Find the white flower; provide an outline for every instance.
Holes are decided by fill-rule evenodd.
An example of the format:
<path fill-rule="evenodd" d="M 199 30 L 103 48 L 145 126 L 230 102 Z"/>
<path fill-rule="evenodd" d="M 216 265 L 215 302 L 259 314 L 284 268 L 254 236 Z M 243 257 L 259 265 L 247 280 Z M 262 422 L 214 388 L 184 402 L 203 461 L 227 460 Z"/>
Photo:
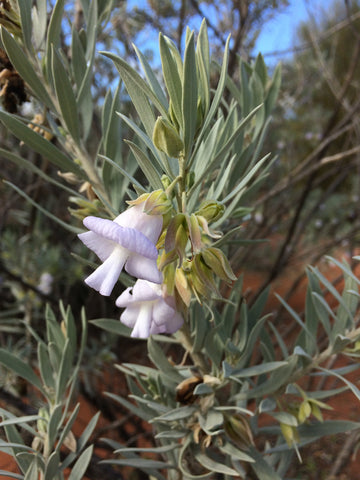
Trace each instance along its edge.
<path fill-rule="evenodd" d="M 117 306 L 125 309 L 120 318 L 121 322 L 133 329 L 131 336 L 133 337 L 146 338 L 153 334 L 173 333 L 179 329 L 183 323 L 183 317 L 175 310 L 175 302 L 173 297 L 167 297 L 163 295 L 161 286 L 145 280 L 137 280 L 134 286 L 125 290 L 116 301 Z"/>
<path fill-rule="evenodd" d="M 155 244 L 161 232 L 162 226 L 162 215 L 149 215 L 144 213 L 141 204 L 128 209 L 112 221 L 91 216 L 84 218 L 83 223 L 90 231 L 78 235 L 81 241 L 99 257 L 103 264 L 84 280 L 88 285 L 106 296 L 110 295 L 115 284 L 123 268 L 131 275 L 157 283 L 162 283 L 162 273 L 158 270 L 156 262 L 158 254 Z"/>

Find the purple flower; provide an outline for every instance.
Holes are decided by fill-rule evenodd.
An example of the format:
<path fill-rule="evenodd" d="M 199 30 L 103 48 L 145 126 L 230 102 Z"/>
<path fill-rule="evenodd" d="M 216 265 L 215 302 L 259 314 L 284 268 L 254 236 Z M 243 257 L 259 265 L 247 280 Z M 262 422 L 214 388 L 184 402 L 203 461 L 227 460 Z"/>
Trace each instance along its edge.
<path fill-rule="evenodd" d="M 83 223 L 90 231 L 78 235 L 81 241 L 97 255 L 103 263 L 85 280 L 88 285 L 106 296 L 110 295 L 115 284 L 123 268 L 131 275 L 157 283 L 162 283 L 162 275 L 157 266 L 158 252 L 155 245 L 161 232 L 163 219 L 161 215 L 149 215 L 143 212 L 141 203 L 126 210 L 112 221 L 91 216 L 84 218 Z"/>
<path fill-rule="evenodd" d="M 145 280 L 137 280 L 134 286 L 125 290 L 116 301 L 117 306 L 125 309 L 120 318 L 121 322 L 127 326 L 133 329 L 131 336 L 133 337 L 146 338 L 153 334 L 173 333 L 180 329 L 183 323 L 183 317 L 175 310 L 175 302 L 173 297 L 168 297 L 163 295 L 161 285 L 156 284 Z"/>

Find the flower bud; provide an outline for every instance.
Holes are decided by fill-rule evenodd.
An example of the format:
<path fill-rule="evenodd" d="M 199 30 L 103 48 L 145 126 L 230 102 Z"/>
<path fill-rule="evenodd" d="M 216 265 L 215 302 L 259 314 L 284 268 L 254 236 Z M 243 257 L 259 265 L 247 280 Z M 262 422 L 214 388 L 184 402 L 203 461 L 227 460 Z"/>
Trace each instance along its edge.
<path fill-rule="evenodd" d="M 299 435 L 296 427 L 284 423 L 280 423 L 280 428 L 286 442 L 289 447 L 293 447 L 299 440 Z"/>
<path fill-rule="evenodd" d="M 312 412 L 312 410 L 310 402 L 306 401 L 303 401 L 300 406 L 299 409 L 298 415 L 298 419 L 300 423 L 304 423 L 310 416 Z"/>
<path fill-rule="evenodd" d="M 70 214 L 77 218 L 81 220 L 88 216 L 98 216 L 105 213 L 101 204 L 97 198 L 93 201 L 89 201 L 79 197 L 69 197 L 69 200 L 73 203 L 77 205 L 77 209 L 72 208 L 68 208 Z"/>
<path fill-rule="evenodd" d="M 163 190 L 158 190 L 151 192 L 144 204 L 143 211 L 148 214 L 159 215 L 164 215 L 169 212 L 172 208 L 172 204 L 166 194 Z"/>
<path fill-rule="evenodd" d="M 46 407 L 41 407 L 38 412 L 39 417 L 42 417 L 37 420 L 37 428 L 38 432 L 45 433 L 46 433 L 48 429 L 48 425 L 49 419 L 50 418 L 48 410 L 47 411 Z"/>
<path fill-rule="evenodd" d="M 189 287 L 188 281 L 184 272 L 182 268 L 177 268 L 175 272 L 175 285 L 178 292 L 182 300 L 187 307 L 190 305 L 191 297 L 191 290 Z"/>
<path fill-rule="evenodd" d="M 164 215 L 170 211 L 172 207 L 172 204 L 166 194 L 161 188 L 150 193 L 145 193 L 141 195 L 135 200 L 127 201 L 128 205 L 138 205 L 143 204 L 143 212 L 150 215 Z"/>
<path fill-rule="evenodd" d="M 195 293 L 198 297 L 197 292 L 201 296 L 207 298 L 213 294 L 220 295 L 213 277 L 213 272 L 205 263 L 201 255 L 195 255 L 191 263 L 191 277 L 193 288 L 197 291 L 193 293 Z"/>
<path fill-rule="evenodd" d="M 156 147 L 161 151 L 165 153 L 171 157 L 178 158 L 183 150 L 184 146 L 183 142 L 178 133 L 171 123 L 166 120 L 162 117 L 158 117 L 155 123 L 153 134 L 153 142 Z"/>
<path fill-rule="evenodd" d="M 224 414 L 224 429 L 226 434 L 239 448 L 246 449 L 250 446 L 254 444 L 252 433 L 249 424 L 248 420 L 243 416 L 238 414 L 232 415 Z"/>
<path fill-rule="evenodd" d="M 210 247 L 203 250 L 201 254 L 204 260 L 208 267 L 212 269 L 214 273 L 224 281 L 229 282 L 236 280 L 236 277 L 227 259 L 224 254 L 219 248 Z"/>
<path fill-rule="evenodd" d="M 191 214 L 191 216 L 187 215 L 186 214 L 186 219 L 190 238 L 192 249 L 195 254 L 197 254 L 202 249 L 201 233 L 199 225 L 197 218 L 195 214 Z"/>
<path fill-rule="evenodd" d="M 163 185 L 165 191 L 169 186 L 170 186 L 171 182 L 170 178 L 165 174 L 163 174 L 161 178 L 162 185 Z"/>
<path fill-rule="evenodd" d="M 165 252 L 168 253 L 175 250 L 179 258 L 179 265 L 181 265 L 185 254 L 186 247 L 188 240 L 187 226 L 185 218 L 185 215 L 180 213 L 175 216 L 170 222 L 165 239 Z"/>
<path fill-rule="evenodd" d="M 205 200 L 200 206 L 199 210 L 195 214 L 204 217 L 209 223 L 218 220 L 223 214 L 225 209 L 224 205 L 220 203 L 215 201 Z"/>

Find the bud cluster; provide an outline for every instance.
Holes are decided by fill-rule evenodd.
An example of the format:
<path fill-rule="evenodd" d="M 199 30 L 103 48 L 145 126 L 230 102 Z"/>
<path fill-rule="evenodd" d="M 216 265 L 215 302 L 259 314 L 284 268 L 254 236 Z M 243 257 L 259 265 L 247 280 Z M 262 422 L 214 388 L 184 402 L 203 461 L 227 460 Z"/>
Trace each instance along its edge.
<path fill-rule="evenodd" d="M 291 447 L 297 444 L 299 440 L 299 435 L 297 429 L 299 426 L 310 421 L 311 416 L 315 417 L 318 421 L 323 422 L 323 418 L 321 409 L 332 409 L 329 405 L 314 398 L 308 396 L 304 390 L 299 385 L 294 385 L 300 394 L 301 398 L 297 397 L 292 401 L 288 397 L 286 400 L 286 405 L 284 410 L 289 414 L 289 421 L 281 420 L 280 425 L 281 431 L 286 442 Z M 278 401 L 282 406 L 283 402 Z"/>

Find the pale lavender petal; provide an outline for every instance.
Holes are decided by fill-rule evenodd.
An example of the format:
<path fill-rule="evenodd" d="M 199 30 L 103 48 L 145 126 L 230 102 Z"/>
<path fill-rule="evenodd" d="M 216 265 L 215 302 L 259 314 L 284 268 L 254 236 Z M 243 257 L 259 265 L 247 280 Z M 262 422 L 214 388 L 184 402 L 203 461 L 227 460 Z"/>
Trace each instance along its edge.
<path fill-rule="evenodd" d="M 114 286 L 118 279 L 126 260 L 128 254 L 127 250 L 123 249 L 120 247 L 116 247 L 112 253 L 105 262 L 101 265 L 88 277 L 84 280 L 88 285 L 96 290 L 101 294 L 105 296 L 110 296 Z"/>
<path fill-rule="evenodd" d="M 162 228 L 163 220 L 162 215 L 149 215 L 143 212 L 143 206 L 142 204 L 136 205 L 126 210 L 113 220 L 115 222 L 124 227 L 130 227 L 136 229 L 142 233 L 150 240 L 155 244 L 159 238 Z"/>
<path fill-rule="evenodd" d="M 183 318 L 181 314 L 180 314 L 166 303 L 164 300 L 158 302 L 154 305 L 153 312 L 153 318 L 154 328 L 160 329 L 158 333 L 173 333 L 180 329 L 183 324 Z"/>
<path fill-rule="evenodd" d="M 182 326 L 184 322 L 184 320 L 181 314 L 177 312 L 175 312 L 175 314 L 170 318 L 166 324 L 166 333 L 172 334 L 179 330 Z"/>
<path fill-rule="evenodd" d="M 102 236 L 94 232 L 90 231 L 89 232 L 85 232 L 78 235 L 79 239 L 103 261 L 104 261 L 109 257 L 113 250 L 116 244 L 111 240 L 109 240 Z"/>
<path fill-rule="evenodd" d="M 128 249 L 133 252 L 135 252 L 148 258 L 156 259 L 158 255 L 158 252 L 153 242 L 152 242 L 143 234 L 139 231 L 133 228 L 121 226 L 113 221 L 92 216 L 88 216 L 83 221 L 84 225 L 90 230 L 108 240 L 110 240 Z"/>
<path fill-rule="evenodd" d="M 155 301 L 161 298 L 161 287 L 157 284 L 140 279 L 138 279 L 133 287 L 128 288 L 118 297 L 116 301 L 116 305 L 121 308 L 125 308 L 131 306 L 138 306 L 135 308 L 139 308 L 139 304 L 146 302 Z"/>
<path fill-rule="evenodd" d="M 134 302 L 134 298 L 131 292 L 133 289 L 133 287 L 130 287 L 121 293 L 121 295 L 117 298 L 116 302 L 116 306 L 121 308 L 125 308 L 132 304 Z"/>
<path fill-rule="evenodd" d="M 121 322 L 133 329 L 132 336 L 135 337 L 145 338 L 152 334 L 173 333 L 183 326 L 183 317 L 176 311 L 174 298 L 172 296 L 164 298 L 162 294 L 162 286 L 148 281 L 139 279 L 133 287 L 127 289 L 120 295 L 116 301 L 116 305 L 125 309 L 120 318 Z"/>
<path fill-rule="evenodd" d="M 144 338 L 149 337 L 152 317 L 152 302 L 146 302 L 141 305 L 135 326 L 131 334 L 131 337 Z"/>
<path fill-rule="evenodd" d="M 150 335 L 163 334 L 167 333 L 166 328 L 164 325 L 156 325 L 153 321 L 150 328 Z"/>
<path fill-rule="evenodd" d="M 133 288 L 133 295 L 136 300 L 151 301 L 157 300 L 162 297 L 162 290 L 160 285 L 143 279 L 138 279 Z"/>
<path fill-rule="evenodd" d="M 130 328 L 134 328 L 135 325 L 138 319 L 139 314 L 140 310 L 139 306 L 128 306 L 124 311 L 120 317 L 120 321 L 125 325 Z"/>
<path fill-rule="evenodd" d="M 125 265 L 125 269 L 129 274 L 138 278 L 147 280 L 151 282 L 160 284 L 162 281 L 162 275 L 158 268 L 155 260 L 149 259 L 136 254 L 132 254 L 128 259 Z"/>

